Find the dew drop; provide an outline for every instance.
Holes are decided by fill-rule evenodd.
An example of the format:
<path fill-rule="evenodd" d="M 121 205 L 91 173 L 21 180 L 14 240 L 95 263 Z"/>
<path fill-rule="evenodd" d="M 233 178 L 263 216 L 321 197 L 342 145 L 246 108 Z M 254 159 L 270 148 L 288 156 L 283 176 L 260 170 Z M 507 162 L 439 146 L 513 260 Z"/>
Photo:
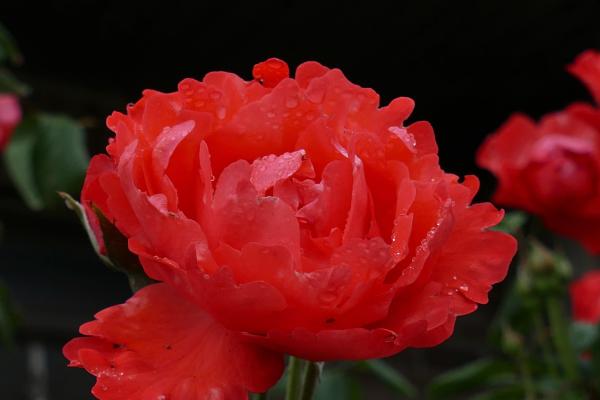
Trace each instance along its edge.
<path fill-rule="evenodd" d="M 469 289 L 468 285 L 464 284 L 463 284 L 459 286 L 459 289 L 464 292 L 468 292 L 469 290 Z"/>
<path fill-rule="evenodd" d="M 412 153 L 416 153 L 417 149 L 416 147 L 417 145 L 416 140 L 413 135 L 404 128 L 396 126 L 392 126 L 388 128 L 388 131 L 395 135 L 401 140 Z"/>
<path fill-rule="evenodd" d="M 215 101 L 220 99 L 222 96 L 220 92 L 219 91 L 215 91 L 210 93 L 210 98 Z"/>
<path fill-rule="evenodd" d="M 275 113 L 273 112 L 268 112 L 267 115 L 268 118 L 273 118 L 275 117 Z"/>
<path fill-rule="evenodd" d="M 219 107 L 217 111 L 217 117 L 222 120 L 224 119 L 226 115 L 226 111 L 225 107 Z"/>
<path fill-rule="evenodd" d="M 157 400 L 167 400 L 167 396 L 163 394 L 159 395 L 158 395 L 156 399 Z"/>

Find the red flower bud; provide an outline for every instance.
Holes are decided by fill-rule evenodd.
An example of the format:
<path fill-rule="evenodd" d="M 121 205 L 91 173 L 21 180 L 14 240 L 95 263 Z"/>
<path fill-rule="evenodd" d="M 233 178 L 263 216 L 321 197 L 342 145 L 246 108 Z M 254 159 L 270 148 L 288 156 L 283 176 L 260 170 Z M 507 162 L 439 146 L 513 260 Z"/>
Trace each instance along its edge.
<path fill-rule="evenodd" d="M 21 120 L 21 109 L 17 97 L 10 94 L 0 94 L 0 152 L 7 145 L 14 129 L 18 125 Z"/>

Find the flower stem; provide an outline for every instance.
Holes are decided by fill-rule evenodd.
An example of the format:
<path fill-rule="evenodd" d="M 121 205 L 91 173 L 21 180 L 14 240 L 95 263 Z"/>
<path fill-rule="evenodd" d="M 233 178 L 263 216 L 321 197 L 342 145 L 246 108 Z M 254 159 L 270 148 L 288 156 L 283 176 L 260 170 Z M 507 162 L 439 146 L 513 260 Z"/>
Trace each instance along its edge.
<path fill-rule="evenodd" d="M 547 299 L 546 304 L 552 336 L 556 349 L 566 377 L 571 383 L 579 381 L 577 361 L 576 355 L 570 343 L 567 327 L 567 323 L 564 317 L 564 309 L 559 299 L 555 297 L 551 297 Z"/>
<path fill-rule="evenodd" d="M 288 373 L 286 389 L 286 393 L 285 400 L 300 400 L 302 393 L 303 377 L 304 371 L 306 368 L 307 361 L 291 356 L 290 355 L 289 360 L 287 373 Z"/>
<path fill-rule="evenodd" d="M 305 369 L 303 386 L 302 389 L 301 400 L 312 400 L 318 382 L 320 378 L 323 367 L 323 362 L 308 362 Z"/>

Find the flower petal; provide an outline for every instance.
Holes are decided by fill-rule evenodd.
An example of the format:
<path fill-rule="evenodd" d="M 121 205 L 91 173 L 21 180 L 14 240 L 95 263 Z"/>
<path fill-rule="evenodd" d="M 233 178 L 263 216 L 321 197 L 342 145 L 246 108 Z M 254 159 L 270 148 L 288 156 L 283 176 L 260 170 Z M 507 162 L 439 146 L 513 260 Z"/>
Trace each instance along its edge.
<path fill-rule="evenodd" d="M 88 337 L 74 339 L 65 346 L 64 353 L 73 366 L 82 367 L 98 378 L 92 392 L 98 398 L 104 400 L 131 400 L 162 399 L 176 400 L 209 399 L 237 400 L 247 399 L 247 391 L 264 392 L 278 380 L 283 369 L 283 361 L 281 355 L 249 343 L 237 334 L 225 329 L 204 312 L 179 296 L 165 284 L 156 284 L 140 290 L 126 303 L 106 309 L 96 315 L 96 320 L 83 325 L 80 332 Z"/>

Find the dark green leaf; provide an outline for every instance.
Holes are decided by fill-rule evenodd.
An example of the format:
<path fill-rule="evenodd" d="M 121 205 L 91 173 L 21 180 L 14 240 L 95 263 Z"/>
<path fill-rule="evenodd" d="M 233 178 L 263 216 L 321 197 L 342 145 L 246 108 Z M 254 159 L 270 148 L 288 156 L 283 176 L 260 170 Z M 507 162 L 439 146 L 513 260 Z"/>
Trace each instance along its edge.
<path fill-rule="evenodd" d="M 30 208 L 37 210 L 42 209 L 44 205 L 43 199 L 38 185 L 36 179 L 34 156 L 35 148 L 37 140 L 38 124 L 37 120 L 33 118 L 25 118 L 15 130 L 8 145 L 5 150 L 4 155 L 7 171 L 21 195 Z"/>
<path fill-rule="evenodd" d="M 599 326 L 591 324 L 577 322 L 573 322 L 570 327 L 569 333 L 571 342 L 573 346 L 576 351 L 582 351 L 590 349 L 593 344 L 600 338 L 600 331 Z"/>
<path fill-rule="evenodd" d="M 22 61 L 22 56 L 16 44 L 16 42 L 12 36 L 4 26 L 0 23 L 0 62 L 7 60 L 15 64 L 20 64 Z"/>
<path fill-rule="evenodd" d="M 7 288 L 0 281 L 0 342 L 7 346 L 12 344 L 17 324 L 18 324 L 18 318 L 9 295 Z"/>
<path fill-rule="evenodd" d="M 79 192 L 89 160 L 84 143 L 84 132 L 81 126 L 75 121 L 67 117 L 45 114 L 26 117 L 15 130 L 10 142 L 5 151 L 5 160 L 8 172 L 23 198 L 32 209 L 36 210 L 57 205 L 59 200 L 55 193 L 59 191 L 70 192 Z"/>
<path fill-rule="evenodd" d="M 481 359 L 438 376 L 432 381 L 428 387 L 429 399 L 447 399 L 477 389 L 484 388 L 489 386 L 512 382 L 516 380 L 513 371 L 514 367 L 505 362 L 491 359 Z"/>
<path fill-rule="evenodd" d="M 27 96 L 30 92 L 30 88 L 26 85 L 17 79 L 8 69 L 4 68 L 0 68 L 0 93 L 14 93 L 20 96 Z"/>
<path fill-rule="evenodd" d="M 360 366 L 396 391 L 396 393 L 402 396 L 413 398 L 418 394 L 417 390 L 402 374 L 382 360 L 368 360 L 360 363 Z"/>
<path fill-rule="evenodd" d="M 522 399 L 526 398 L 523 389 L 521 385 L 512 385 L 508 386 L 502 387 L 492 389 L 483 393 L 470 397 L 468 398 L 471 400 L 507 400 Z"/>
<path fill-rule="evenodd" d="M 129 251 L 128 246 L 128 240 L 102 213 L 98 208 L 93 209 L 99 220 L 108 259 L 110 260 L 116 269 L 124 273 L 128 276 L 130 285 L 134 292 L 154 282 L 145 273 L 141 265 L 137 256 Z"/>
<path fill-rule="evenodd" d="M 82 205 L 66 193 L 58 193 L 64 200 L 68 208 L 74 211 L 80 220 L 97 254 L 104 263 L 111 268 L 127 275 L 131 289 L 136 291 L 150 284 L 155 282 L 146 275 L 139 261 L 138 257 L 129 251 L 127 238 L 108 220 L 98 208 L 93 209 L 100 223 L 106 255 L 101 253 L 99 244 Z"/>
<path fill-rule="evenodd" d="M 359 383 L 348 374 L 341 371 L 327 371 L 323 375 L 322 382 L 318 385 L 314 398 L 316 400 L 359 400 L 363 398 L 361 389 Z"/>

